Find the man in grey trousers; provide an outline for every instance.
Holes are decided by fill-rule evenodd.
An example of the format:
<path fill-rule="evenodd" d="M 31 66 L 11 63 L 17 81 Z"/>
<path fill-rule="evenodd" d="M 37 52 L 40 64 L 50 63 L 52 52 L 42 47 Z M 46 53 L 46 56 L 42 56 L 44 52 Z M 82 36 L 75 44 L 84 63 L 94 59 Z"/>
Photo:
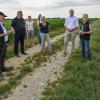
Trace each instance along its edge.
<path fill-rule="evenodd" d="M 65 26 L 66 30 L 64 37 L 64 56 L 68 55 L 67 54 L 67 48 L 70 37 L 72 42 L 71 53 L 72 53 L 75 47 L 75 39 L 77 30 L 79 25 L 78 20 L 78 18 L 74 16 L 74 11 L 75 10 L 71 9 L 69 11 L 70 16 L 66 18 L 65 22 Z"/>

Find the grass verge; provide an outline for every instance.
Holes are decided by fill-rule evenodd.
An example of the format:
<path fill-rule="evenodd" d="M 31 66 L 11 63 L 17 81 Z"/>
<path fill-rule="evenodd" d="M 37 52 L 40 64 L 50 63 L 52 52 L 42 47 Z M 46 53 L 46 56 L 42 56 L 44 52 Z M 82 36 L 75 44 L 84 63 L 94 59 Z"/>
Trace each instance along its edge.
<path fill-rule="evenodd" d="M 34 70 L 34 68 L 36 68 L 40 67 L 40 65 L 48 60 L 51 60 L 49 59 L 50 55 L 56 54 L 55 53 L 62 50 L 63 48 L 63 44 L 62 46 L 63 42 L 63 38 L 61 38 L 61 39 L 52 44 L 52 53 L 47 52 L 43 53 L 41 52 L 32 56 L 33 57 L 28 57 L 25 61 L 25 62 L 19 70 L 19 71 L 16 75 L 16 71 L 15 74 L 10 74 L 10 76 L 8 77 L 10 77 L 8 82 L 4 84 L 0 85 L 0 94 L 1 100 L 4 96 L 6 98 L 7 97 L 7 93 L 10 93 L 10 91 L 13 87 L 14 88 L 19 84 L 20 84 L 21 79 L 26 76 L 26 75 Z"/>
<path fill-rule="evenodd" d="M 68 62 L 69 63 L 66 63 L 64 67 L 64 71 L 61 79 L 57 79 L 59 80 L 51 84 L 50 83 L 44 92 L 43 91 L 43 95 L 41 99 L 42 100 L 100 100 L 100 30 L 99 28 L 100 24 L 100 20 L 99 20 L 95 22 L 94 23 L 94 31 L 92 35 L 90 43 L 91 43 L 92 52 L 93 60 L 91 61 L 87 61 L 87 60 L 83 62 L 81 59 L 81 53 L 80 48 L 71 56 Z"/>

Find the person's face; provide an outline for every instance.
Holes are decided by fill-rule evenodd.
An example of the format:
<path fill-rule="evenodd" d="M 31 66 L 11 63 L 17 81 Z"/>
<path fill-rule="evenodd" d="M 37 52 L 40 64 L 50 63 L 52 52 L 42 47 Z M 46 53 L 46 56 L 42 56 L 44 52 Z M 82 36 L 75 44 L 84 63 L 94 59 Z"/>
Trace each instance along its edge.
<path fill-rule="evenodd" d="M 22 18 L 23 18 L 23 13 L 18 13 L 17 16 L 19 19 Z"/>
<path fill-rule="evenodd" d="M 74 10 L 69 10 L 70 17 L 71 16 L 75 15 L 74 14 Z"/>
<path fill-rule="evenodd" d="M 30 17 L 28 17 L 28 20 L 31 21 L 33 19 Z"/>
<path fill-rule="evenodd" d="M 5 18 L 4 16 L 0 15 L 0 21 L 3 22 Z"/>
<path fill-rule="evenodd" d="M 83 22 L 87 22 L 88 20 L 88 16 L 84 15 L 82 17 Z"/>

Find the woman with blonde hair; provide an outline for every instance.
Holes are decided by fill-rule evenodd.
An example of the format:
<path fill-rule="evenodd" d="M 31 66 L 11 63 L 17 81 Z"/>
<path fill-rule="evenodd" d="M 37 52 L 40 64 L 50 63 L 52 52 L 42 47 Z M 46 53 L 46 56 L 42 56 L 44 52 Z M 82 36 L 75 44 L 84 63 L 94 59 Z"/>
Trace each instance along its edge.
<path fill-rule="evenodd" d="M 47 40 L 48 46 L 49 51 L 51 51 L 51 40 L 49 34 L 49 24 L 46 19 L 45 16 L 42 16 L 40 26 L 39 24 L 40 28 L 40 32 L 42 33 L 41 42 L 42 50 L 44 53 L 45 49 L 45 43 Z"/>

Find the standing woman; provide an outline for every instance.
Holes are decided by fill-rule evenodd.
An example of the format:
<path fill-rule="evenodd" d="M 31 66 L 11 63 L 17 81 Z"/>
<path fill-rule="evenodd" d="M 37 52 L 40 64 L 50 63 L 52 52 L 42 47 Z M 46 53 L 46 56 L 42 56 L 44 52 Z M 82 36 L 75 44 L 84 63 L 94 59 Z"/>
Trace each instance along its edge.
<path fill-rule="evenodd" d="M 51 53 L 51 41 L 49 35 L 49 24 L 46 20 L 45 16 L 44 15 L 41 19 L 41 22 L 39 26 L 40 26 L 40 32 L 42 33 L 41 42 L 42 50 L 44 53 L 45 49 L 45 42 L 46 40 L 48 44 L 48 48 Z"/>
<path fill-rule="evenodd" d="M 8 34 L 3 24 L 3 22 L 5 18 L 6 17 L 8 17 L 2 12 L 0 12 L 0 75 L 3 74 L 1 73 L 6 71 L 5 68 L 5 63 L 4 65 L 5 60 L 5 56 L 7 47 L 8 39 Z"/>
<path fill-rule="evenodd" d="M 41 20 L 42 15 L 40 14 L 39 14 L 37 22 L 37 24 L 39 32 L 38 32 L 39 44 L 41 44 L 41 34 L 39 24 L 40 26 Z"/>

